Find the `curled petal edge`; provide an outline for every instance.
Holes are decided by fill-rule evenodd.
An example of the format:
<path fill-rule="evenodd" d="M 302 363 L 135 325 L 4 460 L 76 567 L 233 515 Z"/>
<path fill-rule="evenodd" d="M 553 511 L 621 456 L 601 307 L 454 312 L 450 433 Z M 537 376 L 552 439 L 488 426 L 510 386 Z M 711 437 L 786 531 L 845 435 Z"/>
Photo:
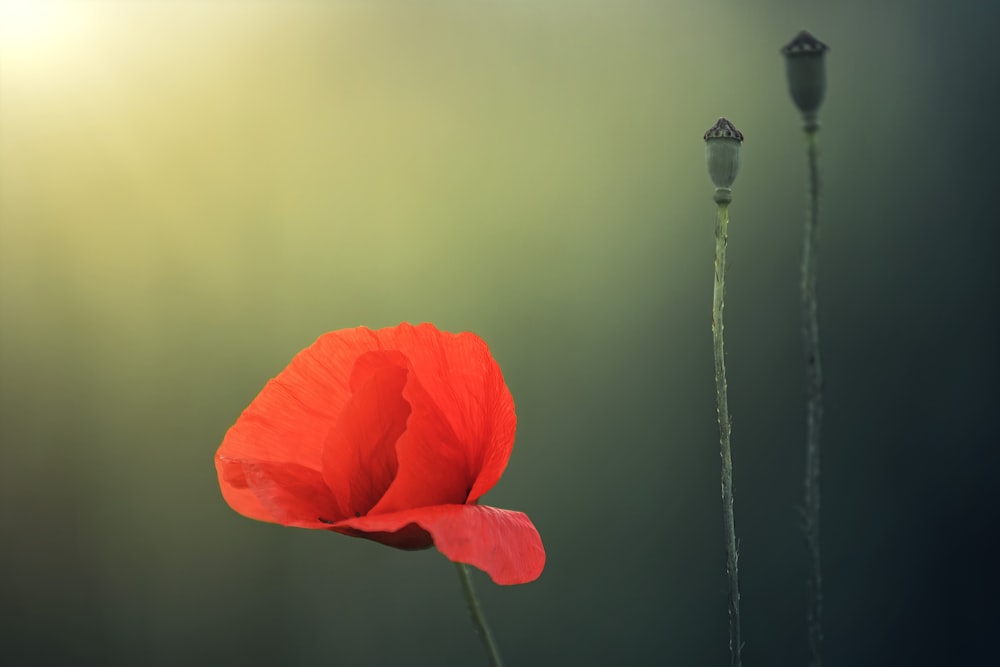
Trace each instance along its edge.
<path fill-rule="evenodd" d="M 330 530 L 358 537 L 363 537 L 399 548 L 420 548 L 433 545 L 450 560 L 472 565 L 484 571 L 497 585 L 511 585 L 531 582 L 539 577 L 544 567 L 546 557 L 540 536 L 529 518 L 524 513 L 485 506 L 452 504 L 422 507 L 402 511 L 351 518 L 329 525 Z"/>

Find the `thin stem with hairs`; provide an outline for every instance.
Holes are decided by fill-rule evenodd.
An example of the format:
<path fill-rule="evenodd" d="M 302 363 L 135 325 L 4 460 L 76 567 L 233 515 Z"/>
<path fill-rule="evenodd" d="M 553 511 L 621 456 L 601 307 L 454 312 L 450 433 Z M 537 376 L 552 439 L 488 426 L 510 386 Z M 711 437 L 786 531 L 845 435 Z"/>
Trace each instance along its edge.
<path fill-rule="evenodd" d="M 503 663 L 497 645 L 483 613 L 474 590 L 468 567 L 462 563 L 455 563 L 458 575 L 473 624 L 487 652 L 491 667 L 502 667 Z"/>
<path fill-rule="evenodd" d="M 822 417 L 822 368 L 820 356 L 817 296 L 817 273 L 819 205 L 818 133 L 819 127 L 818 113 L 826 93 L 825 54 L 830 48 L 804 29 L 780 50 L 785 57 L 788 86 L 792 101 L 801 113 L 806 137 L 809 178 L 808 202 L 804 227 L 801 282 L 802 330 L 806 371 L 806 446 L 804 488 L 803 527 L 809 564 L 806 617 L 811 667 L 822 667 L 822 598 L 819 527 L 820 513 L 820 436 Z"/>
<path fill-rule="evenodd" d="M 733 471 L 730 440 L 731 436 L 731 423 L 728 406 L 728 394 L 724 344 L 724 303 L 726 256 L 728 238 L 729 206 L 717 197 L 716 250 L 715 249 L 712 329 L 713 333 L 718 422 L 720 434 L 721 480 L 724 526 L 726 542 L 726 567 L 728 578 L 728 605 L 731 663 L 732 667 L 741 667 L 740 598 L 738 580 L 738 559 L 735 529 L 733 490 Z"/>
<path fill-rule="evenodd" d="M 724 342 L 724 311 L 726 256 L 728 239 L 729 207 L 732 200 L 732 185 L 739 170 L 743 135 L 727 118 L 720 118 L 705 134 L 707 163 L 709 175 L 715 187 L 713 199 L 717 206 L 712 322 L 717 412 L 720 437 L 721 479 L 728 587 L 729 642 L 732 667 L 741 667 L 740 595 L 738 581 L 738 560 L 733 501 L 733 469 L 731 449 L 731 423 L 728 405 L 728 394 Z"/>
<path fill-rule="evenodd" d="M 804 487 L 803 527 L 809 562 L 807 589 L 807 624 L 811 667 L 820 667 L 822 662 L 822 582 L 820 552 L 820 436 L 823 413 L 822 394 L 822 367 L 820 354 L 817 291 L 818 222 L 819 217 L 818 124 L 807 122 L 805 127 L 809 169 L 809 182 L 808 209 L 804 227 L 801 283 L 802 327 L 806 373 L 806 455 Z"/>

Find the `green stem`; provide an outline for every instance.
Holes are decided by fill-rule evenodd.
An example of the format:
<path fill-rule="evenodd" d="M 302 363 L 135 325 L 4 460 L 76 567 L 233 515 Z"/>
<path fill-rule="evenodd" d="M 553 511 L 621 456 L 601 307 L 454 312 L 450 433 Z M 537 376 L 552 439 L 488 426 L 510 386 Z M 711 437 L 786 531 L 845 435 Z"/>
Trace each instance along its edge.
<path fill-rule="evenodd" d="M 741 667 L 741 650 L 737 547 L 735 531 L 732 472 L 732 462 L 730 442 L 731 424 L 728 407 L 728 396 L 723 333 L 725 328 L 723 319 L 726 259 L 729 220 L 728 205 L 731 196 L 728 189 L 716 189 L 717 215 L 714 288 L 713 293 L 713 333 L 718 420 L 720 433 L 721 475 L 724 527 L 726 535 L 726 564 L 729 588 L 728 601 L 731 667 Z"/>
<path fill-rule="evenodd" d="M 486 621 L 473 587 L 468 567 L 462 563 L 455 563 L 459 579 L 461 583 L 466 601 L 473 624 L 487 652 L 492 667 L 502 667 L 503 663 L 494 638 Z"/>
<path fill-rule="evenodd" d="M 806 409 L 806 458 L 804 488 L 804 530 L 809 562 L 807 612 L 808 638 L 811 667 L 820 667 L 822 662 L 822 587 L 819 532 L 820 518 L 820 434 L 823 411 L 822 402 L 822 368 L 820 354 L 818 312 L 816 285 L 817 281 L 818 232 L 819 212 L 818 123 L 805 119 L 809 173 L 809 199 L 804 231 L 801 288 L 804 351 L 805 355 L 807 404 Z"/>

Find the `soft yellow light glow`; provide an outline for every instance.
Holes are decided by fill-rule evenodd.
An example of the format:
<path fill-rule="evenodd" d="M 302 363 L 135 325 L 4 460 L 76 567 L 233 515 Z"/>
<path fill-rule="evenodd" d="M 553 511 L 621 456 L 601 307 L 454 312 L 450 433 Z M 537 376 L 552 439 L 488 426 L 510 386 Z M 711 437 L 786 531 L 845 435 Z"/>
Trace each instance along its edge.
<path fill-rule="evenodd" d="M 87 33 L 93 3 L 64 0 L 0 0 L 0 58 L 5 69 L 14 68 L 19 70 L 24 67 L 35 68 L 51 62 L 52 58 L 71 50 L 76 46 L 81 36 Z"/>

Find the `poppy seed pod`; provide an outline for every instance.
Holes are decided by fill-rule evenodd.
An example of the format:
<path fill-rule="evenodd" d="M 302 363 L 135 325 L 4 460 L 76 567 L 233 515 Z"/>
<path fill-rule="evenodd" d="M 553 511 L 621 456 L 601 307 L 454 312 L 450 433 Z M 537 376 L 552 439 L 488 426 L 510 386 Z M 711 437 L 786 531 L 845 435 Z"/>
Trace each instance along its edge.
<path fill-rule="evenodd" d="M 706 160 L 710 177 L 717 190 L 729 191 L 739 170 L 741 145 L 744 138 L 742 133 L 726 118 L 719 118 L 717 122 L 705 133 L 704 138 L 706 142 Z"/>
<path fill-rule="evenodd" d="M 808 32 L 803 30 L 790 42 L 780 50 L 786 60 L 786 70 L 790 94 L 798 109 L 805 115 L 814 117 L 823 101 L 826 86 L 825 65 L 825 52 L 830 48 Z"/>

